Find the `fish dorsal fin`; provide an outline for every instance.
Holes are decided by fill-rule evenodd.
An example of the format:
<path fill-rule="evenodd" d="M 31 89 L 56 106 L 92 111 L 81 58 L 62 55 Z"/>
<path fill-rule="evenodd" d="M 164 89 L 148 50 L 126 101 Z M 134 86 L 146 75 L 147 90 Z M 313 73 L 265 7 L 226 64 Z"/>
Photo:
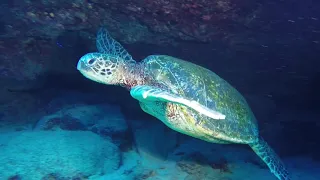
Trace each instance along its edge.
<path fill-rule="evenodd" d="M 99 52 L 104 54 L 108 54 L 120 57 L 125 60 L 128 61 L 134 61 L 132 57 L 123 47 L 123 46 L 112 37 L 106 28 L 100 28 L 97 33 L 96 46 Z"/>

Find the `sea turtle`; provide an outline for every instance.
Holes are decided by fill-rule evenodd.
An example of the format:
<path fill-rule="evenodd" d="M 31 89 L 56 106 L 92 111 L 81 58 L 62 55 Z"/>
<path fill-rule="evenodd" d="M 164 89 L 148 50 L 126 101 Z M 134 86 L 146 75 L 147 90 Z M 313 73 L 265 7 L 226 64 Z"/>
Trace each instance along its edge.
<path fill-rule="evenodd" d="M 136 62 L 129 53 L 125 50 L 121 44 L 114 39 L 105 28 L 100 28 L 97 34 L 96 46 L 99 52 L 85 54 L 80 59 L 77 65 L 77 69 L 86 77 L 97 82 L 109 85 L 119 85 L 125 87 L 129 90 L 132 97 L 138 100 L 142 109 L 146 112 L 157 118 L 170 128 L 181 133 L 206 141 L 216 143 L 233 143 L 248 144 L 254 151 L 267 165 L 273 174 L 280 180 L 289 180 L 290 178 L 286 169 L 280 159 L 259 134 L 256 119 L 246 101 L 240 93 L 227 82 L 211 71 L 195 64 L 173 57 L 165 55 L 150 55 L 140 62 Z"/>

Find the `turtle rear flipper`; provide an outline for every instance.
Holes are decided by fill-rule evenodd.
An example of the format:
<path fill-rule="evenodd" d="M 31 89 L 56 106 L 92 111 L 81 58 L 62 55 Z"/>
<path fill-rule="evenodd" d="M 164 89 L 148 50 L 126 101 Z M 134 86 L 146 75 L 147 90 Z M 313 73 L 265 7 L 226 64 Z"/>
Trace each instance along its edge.
<path fill-rule="evenodd" d="M 100 28 L 97 33 L 96 46 L 99 52 L 103 54 L 107 54 L 117 56 L 127 61 L 134 61 L 132 57 L 125 49 L 122 45 L 113 38 L 105 28 Z"/>
<path fill-rule="evenodd" d="M 139 85 L 134 87 L 133 87 L 130 92 L 131 96 L 136 99 L 142 102 L 149 101 L 155 101 L 170 102 L 183 105 L 187 107 L 191 108 L 200 113 L 213 119 L 218 119 L 216 120 L 225 119 L 225 115 L 217 111 L 213 110 L 210 109 L 202 105 L 195 101 L 186 99 L 186 98 L 180 96 L 166 91 L 159 88 L 150 86 L 143 85 Z"/>
<path fill-rule="evenodd" d="M 291 177 L 290 179 L 289 174 L 284 165 L 278 156 L 266 142 L 260 137 L 258 141 L 254 143 L 249 144 L 249 145 L 253 150 L 267 165 L 272 173 L 280 180 L 291 180 Z"/>

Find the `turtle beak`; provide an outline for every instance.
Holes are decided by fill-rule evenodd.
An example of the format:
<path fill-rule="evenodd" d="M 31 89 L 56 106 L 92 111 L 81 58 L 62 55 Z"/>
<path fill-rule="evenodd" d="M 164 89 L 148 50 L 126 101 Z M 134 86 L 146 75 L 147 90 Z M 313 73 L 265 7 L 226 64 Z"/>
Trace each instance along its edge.
<path fill-rule="evenodd" d="M 77 64 L 77 70 L 79 70 L 80 72 L 81 68 L 82 64 L 83 64 L 82 60 L 79 60 Z"/>
<path fill-rule="evenodd" d="M 78 70 L 82 73 L 86 71 L 90 71 L 90 69 L 83 59 L 80 59 L 77 64 L 77 70 Z"/>

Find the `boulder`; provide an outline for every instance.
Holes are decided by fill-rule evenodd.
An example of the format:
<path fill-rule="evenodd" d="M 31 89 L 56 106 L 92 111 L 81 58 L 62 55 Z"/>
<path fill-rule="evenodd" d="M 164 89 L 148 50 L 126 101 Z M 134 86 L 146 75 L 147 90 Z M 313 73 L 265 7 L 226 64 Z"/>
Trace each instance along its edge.
<path fill-rule="evenodd" d="M 107 104 L 95 105 L 91 105 L 81 104 L 62 108 L 52 114 L 42 117 L 34 126 L 33 130 L 53 130 L 57 128 L 67 130 L 90 130 L 98 134 L 105 135 L 113 135 L 118 134 L 125 133 L 128 128 L 124 117 L 117 106 L 112 106 Z"/>
<path fill-rule="evenodd" d="M 0 175 L 1 179 L 6 179 L 16 177 L 20 177 L 21 179 L 36 180 L 46 177 L 58 177 L 70 178 L 82 176 L 87 177 L 97 174 L 105 174 L 112 173 L 117 170 L 120 164 L 120 154 L 117 146 L 110 141 L 102 138 L 92 132 L 66 131 L 40 131 L 34 132 L 30 131 L 28 132 L 17 132 L 2 134 L 0 137 Z"/>

